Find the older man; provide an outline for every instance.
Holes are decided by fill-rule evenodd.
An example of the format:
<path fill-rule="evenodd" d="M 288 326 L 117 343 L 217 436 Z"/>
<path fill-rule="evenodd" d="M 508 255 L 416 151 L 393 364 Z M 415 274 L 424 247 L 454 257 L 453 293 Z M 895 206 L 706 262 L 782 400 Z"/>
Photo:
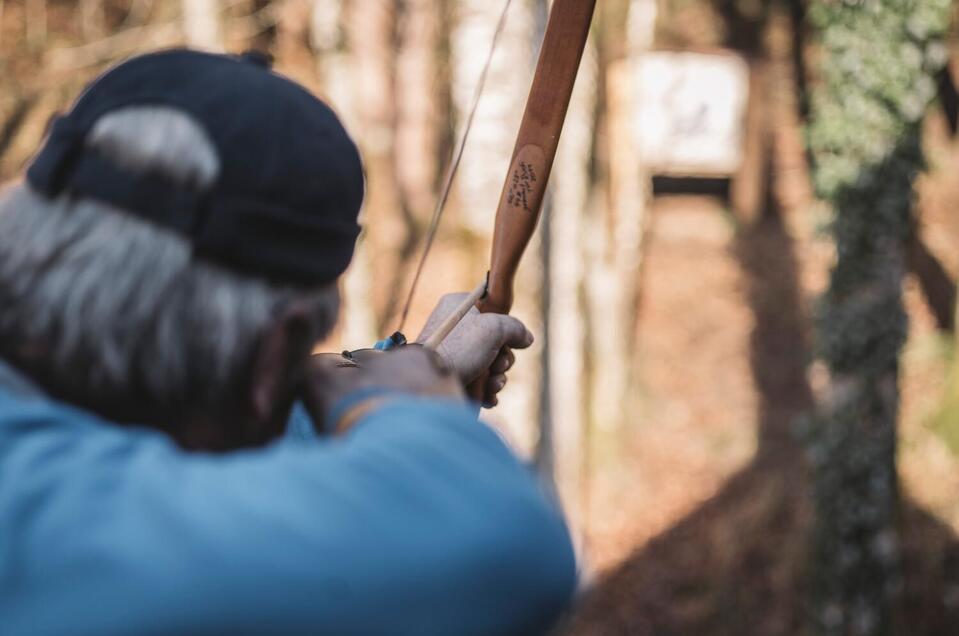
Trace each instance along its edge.
<path fill-rule="evenodd" d="M 501 389 L 512 355 L 495 352 L 529 345 L 531 338 L 523 325 L 509 317 L 470 315 L 444 350 L 444 366 L 416 347 L 365 358 L 357 369 L 310 356 L 314 345 L 334 324 L 338 302 L 336 280 L 351 259 L 364 185 L 358 152 L 332 112 L 304 89 L 247 59 L 171 50 L 127 61 L 94 82 L 68 114 L 57 120 L 22 183 L 6 190 L 0 203 L 0 635 L 217 634 L 539 634 L 550 627 L 571 597 L 576 569 L 566 526 L 535 480 L 466 402 L 461 385 L 492 368 L 489 395 Z"/>

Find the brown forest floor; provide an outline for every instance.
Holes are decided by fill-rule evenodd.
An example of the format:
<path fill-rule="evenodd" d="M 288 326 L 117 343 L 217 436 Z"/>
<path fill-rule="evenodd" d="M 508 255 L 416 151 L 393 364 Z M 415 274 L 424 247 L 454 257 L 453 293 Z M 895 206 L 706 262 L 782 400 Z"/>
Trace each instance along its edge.
<path fill-rule="evenodd" d="M 644 287 L 643 334 L 646 390 L 661 396 L 639 419 L 628 466 L 616 478 L 634 481 L 607 496 L 622 497 L 618 505 L 597 501 L 595 510 L 618 510 L 621 522 L 600 524 L 588 538 L 590 553 L 598 565 L 609 568 L 579 610 L 569 634 L 694 634 L 781 635 L 801 633 L 804 542 L 810 518 L 807 481 L 801 447 L 792 429 L 811 404 L 812 392 L 805 373 L 809 354 L 808 297 L 801 288 L 796 243 L 780 216 L 769 216 L 752 229 L 735 234 L 713 221 L 698 220 L 703 236 L 662 236 L 662 230 L 680 219 L 709 213 L 720 219 L 718 210 L 691 200 L 662 202 L 648 254 L 650 269 L 673 273 Z M 909 635 L 954 634 L 959 621 L 959 547 L 953 530 L 907 498 L 903 507 L 904 548 Z M 697 284 L 672 285 L 672 277 Z M 753 455 L 741 462 L 745 449 Z M 623 558 L 629 545 L 637 547 Z"/>
<path fill-rule="evenodd" d="M 811 199 L 787 49 L 774 31 L 770 40 L 773 147 L 772 196 L 764 215 L 756 224 L 739 227 L 725 211 L 721 197 L 670 194 L 656 197 L 646 250 L 639 327 L 641 408 L 626 443 L 598 440 L 585 544 L 589 562 L 599 573 L 564 635 L 795 635 L 803 633 L 803 567 L 811 510 L 804 454 L 795 432 L 813 403 L 817 373 L 810 372 L 812 303 L 827 281 L 830 247 L 816 236 L 816 209 Z M 903 475 L 902 550 L 905 575 L 901 633 L 926 636 L 959 634 L 959 499 L 957 462 L 924 424 L 941 391 L 946 368 L 943 357 L 928 353 L 941 338 L 912 278 L 905 290 L 912 325 L 903 361 L 900 471 Z M 950 211 L 959 203 L 954 186 L 927 178 L 921 186 L 921 207 L 928 243 L 954 273 L 959 243 Z"/>

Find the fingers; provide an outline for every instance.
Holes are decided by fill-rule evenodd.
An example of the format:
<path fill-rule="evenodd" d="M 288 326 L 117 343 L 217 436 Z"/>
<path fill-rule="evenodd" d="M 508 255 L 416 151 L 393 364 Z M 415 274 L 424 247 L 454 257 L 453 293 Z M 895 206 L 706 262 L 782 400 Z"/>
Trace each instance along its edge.
<path fill-rule="evenodd" d="M 515 355 L 511 349 L 526 349 L 533 343 L 533 335 L 522 322 L 510 316 L 495 314 L 485 314 L 481 317 L 491 325 L 491 332 L 496 333 L 498 337 L 497 342 L 492 344 L 497 344 L 492 362 L 488 364 L 490 375 L 486 381 L 485 392 L 483 403 L 486 408 L 491 408 L 497 405 L 499 401 L 497 395 L 505 388 L 507 381 L 506 373 L 515 364 Z"/>
<path fill-rule="evenodd" d="M 503 390 L 507 383 L 507 376 L 503 373 L 492 373 L 486 383 L 483 405 L 486 408 L 491 408 L 498 404 L 498 399 L 497 394 Z"/>
<path fill-rule="evenodd" d="M 490 314 L 482 314 L 483 319 L 492 322 L 496 323 L 500 339 L 498 348 L 507 347 L 514 349 L 525 349 L 532 345 L 534 340 L 533 334 L 529 331 L 521 321 L 511 316 L 500 314 Z"/>
<path fill-rule="evenodd" d="M 515 355 L 509 347 L 505 347 L 501 351 L 490 367 L 490 372 L 493 374 L 504 374 L 512 367 L 515 362 Z"/>

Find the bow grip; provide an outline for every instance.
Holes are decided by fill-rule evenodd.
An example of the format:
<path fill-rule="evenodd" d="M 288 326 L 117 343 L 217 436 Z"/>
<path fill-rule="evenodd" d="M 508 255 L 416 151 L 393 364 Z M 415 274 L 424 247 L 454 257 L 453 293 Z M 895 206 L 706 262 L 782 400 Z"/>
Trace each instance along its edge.
<path fill-rule="evenodd" d="M 543 150 L 535 144 L 527 144 L 518 149 L 511 164 L 497 210 L 486 293 L 475 305 L 481 312 L 508 314 L 513 304 L 514 282 L 521 258 L 536 228 L 545 195 L 550 166 Z M 480 403 L 484 401 L 489 375 L 488 370 L 467 387 L 467 392 L 472 399 Z"/>

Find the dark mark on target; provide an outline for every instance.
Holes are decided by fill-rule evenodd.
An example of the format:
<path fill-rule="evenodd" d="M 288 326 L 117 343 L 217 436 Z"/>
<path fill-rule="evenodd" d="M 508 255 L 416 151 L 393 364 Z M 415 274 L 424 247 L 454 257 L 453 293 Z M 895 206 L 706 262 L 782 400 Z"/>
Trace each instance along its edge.
<path fill-rule="evenodd" d="M 519 160 L 517 165 L 513 172 L 507 197 L 507 201 L 509 205 L 515 208 L 521 208 L 532 213 L 530 198 L 534 188 L 533 184 L 537 181 L 536 171 L 532 164 L 523 160 Z"/>

